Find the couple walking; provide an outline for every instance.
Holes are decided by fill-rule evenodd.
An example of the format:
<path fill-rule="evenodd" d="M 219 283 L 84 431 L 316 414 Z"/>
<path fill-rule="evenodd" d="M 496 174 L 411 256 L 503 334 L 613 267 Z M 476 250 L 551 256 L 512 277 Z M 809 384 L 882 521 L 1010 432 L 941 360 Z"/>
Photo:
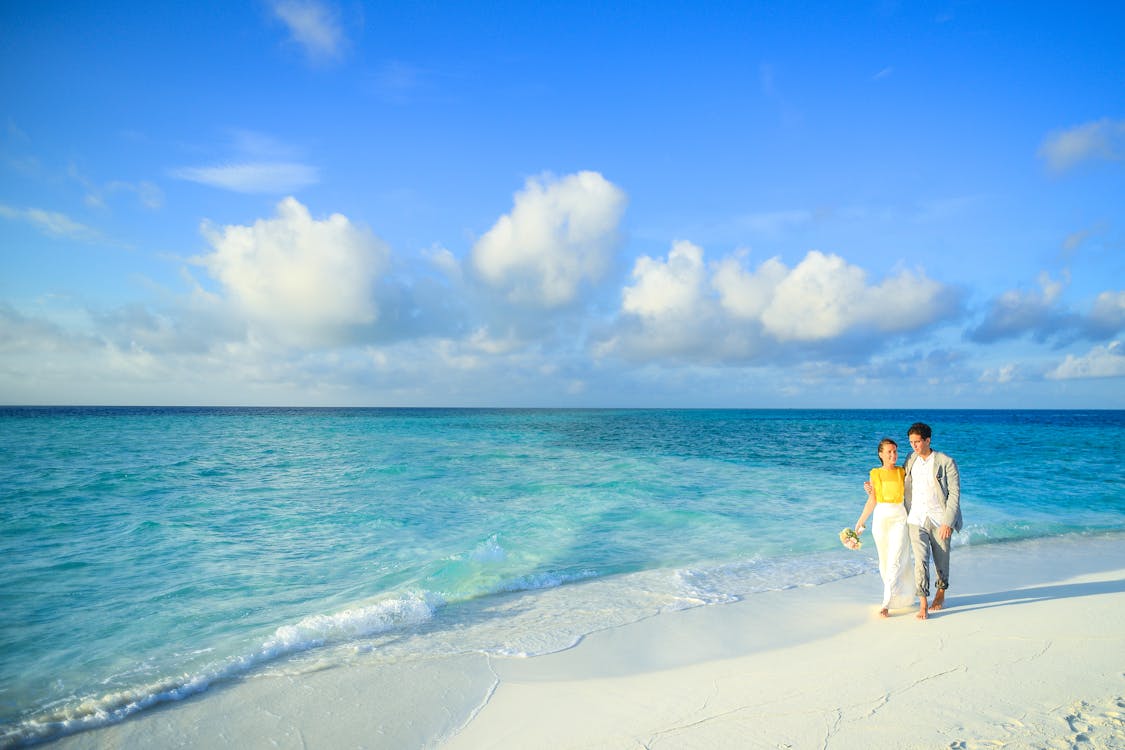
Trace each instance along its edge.
<path fill-rule="evenodd" d="M 871 470 L 868 482 L 864 484 L 868 497 L 855 528 L 856 535 L 862 535 L 867 517 L 872 516 L 872 531 L 878 552 L 879 566 L 884 585 L 880 615 L 887 618 L 890 609 L 912 606 L 915 595 L 920 599 L 919 619 L 926 619 L 929 611 L 941 610 L 949 583 L 950 542 L 953 532 L 962 529 L 959 475 L 955 461 L 948 455 L 931 449 L 931 427 L 918 421 L 908 429 L 908 438 L 912 451 L 902 467 L 897 466 L 897 444 L 888 437 L 879 442 L 878 453 L 882 465 Z M 930 562 L 932 556 L 936 573 L 936 593 L 930 603 Z M 910 579 L 908 540 L 914 552 L 913 583 Z"/>

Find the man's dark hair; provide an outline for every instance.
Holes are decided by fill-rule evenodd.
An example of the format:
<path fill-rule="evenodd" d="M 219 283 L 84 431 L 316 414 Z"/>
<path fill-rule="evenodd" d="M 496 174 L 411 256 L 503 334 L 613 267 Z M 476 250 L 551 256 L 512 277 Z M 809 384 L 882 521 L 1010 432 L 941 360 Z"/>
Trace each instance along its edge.
<path fill-rule="evenodd" d="M 923 439 L 930 439 L 932 435 L 932 431 L 929 425 L 921 422 L 915 422 L 908 430 L 908 436 L 916 434 Z"/>

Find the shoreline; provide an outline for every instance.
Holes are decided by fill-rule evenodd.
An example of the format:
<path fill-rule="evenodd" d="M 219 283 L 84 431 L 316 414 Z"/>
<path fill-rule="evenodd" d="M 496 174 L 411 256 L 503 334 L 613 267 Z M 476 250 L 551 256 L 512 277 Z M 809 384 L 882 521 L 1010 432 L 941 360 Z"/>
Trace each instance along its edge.
<path fill-rule="evenodd" d="M 965 593 L 951 587 L 947 608 L 921 623 L 909 608 L 884 621 L 876 616 L 877 576 L 861 576 L 797 591 L 770 592 L 735 604 L 690 611 L 591 636 L 583 649 L 497 666 L 499 685 L 490 703 L 469 726 L 443 748 L 582 747 L 994 747 L 1125 747 L 1125 635 L 1118 626 L 1125 614 L 1125 555 L 1119 538 L 1092 540 L 1041 541 L 956 550 L 950 577 Z M 695 662 L 668 656 L 684 646 Z"/>
<path fill-rule="evenodd" d="M 738 602 L 669 612 L 591 634 L 566 651 L 528 658 L 467 654 L 379 664 L 357 661 L 346 666 L 250 677 L 177 703 L 164 704 L 120 723 L 67 736 L 49 744 L 64 748 L 143 747 L 440 747 L 444 748 L 799 747 L 1068 747 L 1082 738 L 1088 748 L 1125 748 L 1125 636 L 1118 625 L 1125 617 L 1125 533 L 954 548 L 948 608 L 919 623 L 908 609 L 882 621 L 876 614 L 880 586 L 877 575 L 861 575 L 815 586 L 754 594 Z"/>

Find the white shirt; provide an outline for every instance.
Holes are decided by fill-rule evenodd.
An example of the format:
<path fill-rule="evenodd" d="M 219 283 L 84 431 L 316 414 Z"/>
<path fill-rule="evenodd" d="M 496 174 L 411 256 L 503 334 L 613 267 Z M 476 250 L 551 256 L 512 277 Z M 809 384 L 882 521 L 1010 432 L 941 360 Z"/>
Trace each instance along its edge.
<path fill-rule="evenodd" d="M 935 453 L 931 452 L 928 457 L 924 459 L 918 454 L 911 466 L 911 508 L 907 520 L 909 524 L 923 526 L 927 518 L 932 520 L 936 526 L 942 525 L 943 521 L 944 510 L 938 498 L 934 477 L 934 467 Z"/>

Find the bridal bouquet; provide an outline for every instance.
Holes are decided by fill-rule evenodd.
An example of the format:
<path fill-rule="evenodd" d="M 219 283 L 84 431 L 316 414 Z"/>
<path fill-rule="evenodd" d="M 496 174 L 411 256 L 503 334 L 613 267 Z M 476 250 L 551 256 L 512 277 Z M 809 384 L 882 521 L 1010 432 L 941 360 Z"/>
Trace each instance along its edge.
<path fill-rule="evenodd" d="M 862 545 L 856 532 L 850 528 L 844 528 L 839 535 L 840 540 L 845 547 L 854 550 L 859 550 L 862 546 Z"/>

